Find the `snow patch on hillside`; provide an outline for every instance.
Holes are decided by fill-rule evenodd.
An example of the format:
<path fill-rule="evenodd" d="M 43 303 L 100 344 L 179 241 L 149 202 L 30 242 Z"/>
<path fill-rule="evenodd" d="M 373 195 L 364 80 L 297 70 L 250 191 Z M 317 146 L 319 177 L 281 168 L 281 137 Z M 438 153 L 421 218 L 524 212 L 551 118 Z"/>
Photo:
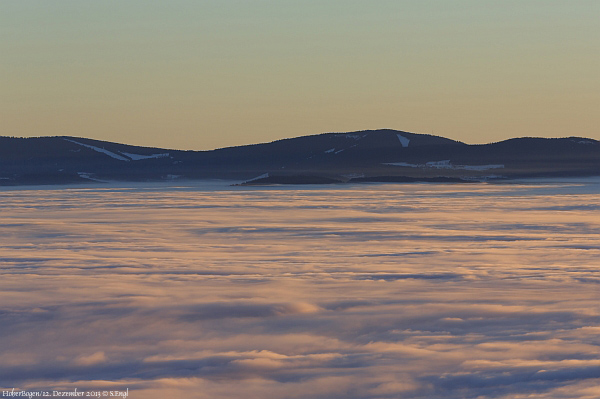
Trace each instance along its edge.
<path fill-rule="evenodd" d="M 503 169 L 505 166 L 502 164 L 492 164 L 488 165 L 458 165 L 454 168 L 458 169 L 471 170 L 480 171 L 494 169 Z"/>
<path fill-rule="evenodd" d="M 130 158 L 134 161 L 139 160 L 157 158 L 164 158 L 169 157 L 169 153 L 163 153 L 147 155 L 142 155 L 124 152 L 119 152 L 122 154 Z"/>
<path fill-rule="evenodd" d="M 432 161 L 425 163 L 425 167 L 431 168 L 442 169 L 452 169 L 456 168 L 450 163 L 450 160 L 444 160 L 440 161 Z"/>
<path fill-rule="evenodd" d="M 93 178 L 92 175 L 93 175 L 92 173 L 84 172 L 77 172 L 78 176 L 82 178 L 90 180 L 96 182 L 105 182 L 105 181 Z"/>
<path fill-rule="evenodd" d="M 248 180 L 244 181 L 243 184 L 251 182 L 257 180 L 267 178 L 269 177 L 269 173 L 265 173 L 258 176 Z"/>
<path fill-rule="evenodd" d="M 169 157 L 169 153 L 162 153 L 146 155 L 137 154 L 125 152 L 120 151 L 120 155 L 114 152 L 112 152 L 103 148 L 87 144 L 82 143 L 71 139 L 64 138 L 64 140 L 71 142 L 84 147 L 89 148 L 97 152 L 103 153 L 115 159 L 123 161 L 134 161 L 148 159 L 164 158 Z"/>
<path fill-rule="evenodd" d="M 404 162 L 398 162 L 394 163 L 384 163 L 384 165 L 398 166 L 407 167 L 417 168 L 420 167 L 425 167 L 425 165 L 413 164 L 408 163 Z"/>
<path fill-rule="evenodd" d="M 501 169 L 505 167 L 503 164 L 474 165 L 453 165 L 448 159 L 443 161 L 434 161 L 426 163 L 425 167 L 430 168 L 441 169 L 464 170 L 481 171 L 493 169 Z"/>
<path fill-rule="evenodd" d="M 501 169 L 506 167 L 502 164 L 474 165 L 454 165 L 448 160 L 443 160 L 441 161 L 431 161 L 424 164 L 414 164 L 403 162 L 388 163 L 384 163 L 384 165 L 417 168 L 445 169 L 458 170 L 462 170 L 481 171 L 493 169 Z"/>
<path fill-rule="evenodd" d="M 409 145 L 410 139 L 409 139 L 405 137 L 400 134 L 397 134 L 397 136 L 403 148 L 404 147 L 408 147 Z"/>
<path fill-rule="evenodd" d="M 103 153 L 115 159 L 123 161 L 130 161 L 129 159 L 117 154 L 102 148 L 90 145 L 78 142 L 70 139 L 64 138 L 64 140 L 77 144 L 81 146 L 86 147 L 98 152 Z"/>

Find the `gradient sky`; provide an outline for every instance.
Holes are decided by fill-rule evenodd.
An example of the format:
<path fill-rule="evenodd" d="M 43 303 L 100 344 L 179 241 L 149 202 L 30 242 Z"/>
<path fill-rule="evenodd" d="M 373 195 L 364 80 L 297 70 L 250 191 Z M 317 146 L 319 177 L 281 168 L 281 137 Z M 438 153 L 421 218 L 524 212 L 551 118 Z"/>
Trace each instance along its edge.
<path fill-rule="evenodd" d="M 19 136 L 72 135 L 141 145 L 186 149 L 205 149 L 261 142 L 307 134 L 386 128 L 441 135 L 474 144 L 495 141 L 517 136 L 583 136 L 600 139 L 600 2 L 596 0 L 369 0 L 173 0 L 167 1 L 7 0 L 0 2 L 0 135 Z"/>

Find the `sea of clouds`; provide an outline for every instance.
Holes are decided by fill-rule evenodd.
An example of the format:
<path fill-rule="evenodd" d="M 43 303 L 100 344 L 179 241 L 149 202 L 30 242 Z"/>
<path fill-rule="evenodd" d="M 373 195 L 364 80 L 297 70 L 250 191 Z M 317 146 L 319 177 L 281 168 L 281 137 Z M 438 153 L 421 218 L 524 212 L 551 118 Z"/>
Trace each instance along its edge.
<path fill-rule="evenodd" d="M 600 398 L 600 182 L 592 180 L 509 184 L 391 184 L 250 188 L 211 184 L 9 189 L 0 190 L 0 388 L 33 391 L 56 390 L 73 391 L 128 390 L 131 398 L 460 398 Z"/>

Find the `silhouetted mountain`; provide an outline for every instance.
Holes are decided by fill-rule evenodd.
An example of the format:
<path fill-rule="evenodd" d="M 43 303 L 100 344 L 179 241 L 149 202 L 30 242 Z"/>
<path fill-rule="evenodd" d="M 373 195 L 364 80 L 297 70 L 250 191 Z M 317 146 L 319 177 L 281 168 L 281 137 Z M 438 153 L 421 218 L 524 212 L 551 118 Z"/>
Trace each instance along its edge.
<path fill-rule="evenodd" d="M 261 185 L 290 184 L 302 185 L 311 184 L 327 184 L 342 183 L 342 181 L 321 176 L 290 175 L 279 175 L 275 176 L 269 176 L 261 177 L 237 184 L 242 186 Z"/>
<path fill-rule="evenodd" d="M 576 137 L 555 139 L 535 138 L 519 138 L 483 145 L 469 145 L 442 137 L 384 129 L 344 133 L 330 133 L 279 140 L 269 143 L 225 148 L 209 151 L 186 151 L 134 146 L 76 137 L 0 138 L 0 185 L 39 184 L 56 184 L 97 181 L 163 181 L 179 179 L 228 179 L 245 181 L 267 173 L 270 178 L 263 183 L 305 181 L 439 181 L 475 181 L 524 177 L 579 176 L 600 175 L 600 141 Z"/>

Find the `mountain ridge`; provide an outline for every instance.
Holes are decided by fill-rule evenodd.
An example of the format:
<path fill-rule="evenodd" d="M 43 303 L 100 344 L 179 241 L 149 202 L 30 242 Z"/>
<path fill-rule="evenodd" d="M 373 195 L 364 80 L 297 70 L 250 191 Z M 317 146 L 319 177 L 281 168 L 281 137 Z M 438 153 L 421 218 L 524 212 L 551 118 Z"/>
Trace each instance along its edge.
<path fill-rule="evenodd" d="M 444 178 L 471 181 L 487 181 L 525 177 L 578 176 L 600 175 L 600 142 L 589 138 L 572 136 L 563 138 L 520 137 L 487 144 L 469 144 L 436 135 L 414 133 L 390 129 L 378 129 L 339 133 L 325 133 L 280 139 L 271 142 L 220 148 L 202 151 L 169 149 L 124 144 L 81 137 L 61 136 L 46 136 L 26 138 L 0 137 L 0 185 L 51 184 L 98 181 L 169 181 L 187 179 L 227 179 L 237 181 L 245 181 L 267 173 L 271 176 L 314 176 L 319 179 L 333 179 L 337 181 L 366 181 L 375 177 L 391 181 L 408 181 Z M 289 181 L 306 181 L 296 178 Z"/>

